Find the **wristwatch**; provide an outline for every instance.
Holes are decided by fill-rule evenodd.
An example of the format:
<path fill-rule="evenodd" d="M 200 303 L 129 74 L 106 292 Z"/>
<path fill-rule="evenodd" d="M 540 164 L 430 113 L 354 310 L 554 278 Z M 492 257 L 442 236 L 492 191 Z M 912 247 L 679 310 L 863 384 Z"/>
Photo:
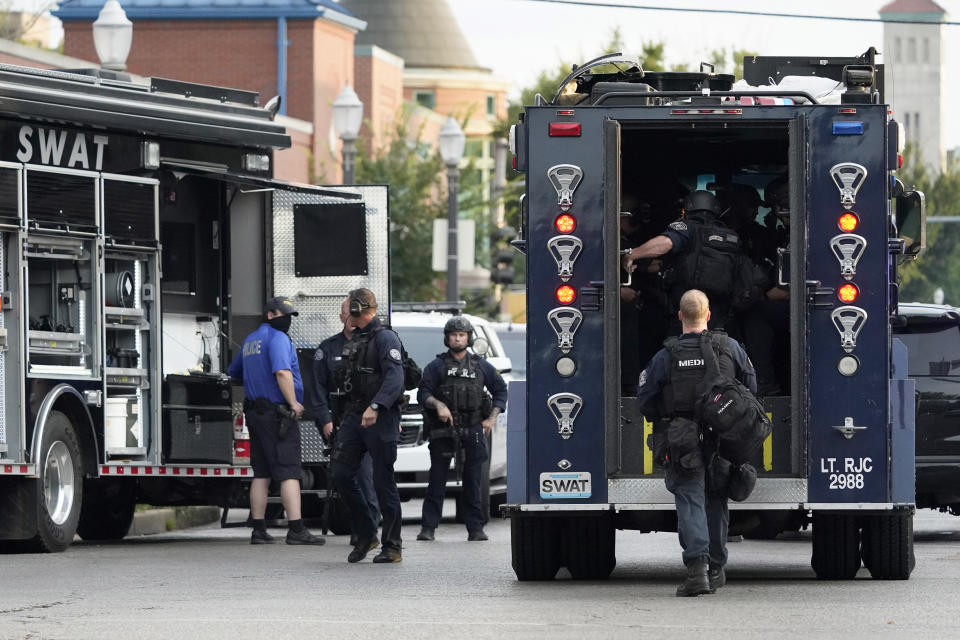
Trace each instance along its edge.
<path fill-rule="evenodd" d="M 379 404 L 375 402 L 371 402 L 369 406 L 372 410 L 377 411 L 379 411 L 380 407 L 380 405 Z"/>

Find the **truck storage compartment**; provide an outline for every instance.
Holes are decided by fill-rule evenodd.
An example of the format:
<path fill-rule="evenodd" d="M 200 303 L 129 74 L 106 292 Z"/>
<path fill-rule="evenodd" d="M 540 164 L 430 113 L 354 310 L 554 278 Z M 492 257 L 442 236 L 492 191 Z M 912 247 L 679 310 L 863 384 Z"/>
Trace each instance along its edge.
<path fill-rule="evenodd" d="M 228 379 L 215 375 L 167 375 L 163 384 L 162 424 L 164 462 L 186 462 L 231 464 L 233 460 L 234 434 L 232 403 L 232 390 Z"/>

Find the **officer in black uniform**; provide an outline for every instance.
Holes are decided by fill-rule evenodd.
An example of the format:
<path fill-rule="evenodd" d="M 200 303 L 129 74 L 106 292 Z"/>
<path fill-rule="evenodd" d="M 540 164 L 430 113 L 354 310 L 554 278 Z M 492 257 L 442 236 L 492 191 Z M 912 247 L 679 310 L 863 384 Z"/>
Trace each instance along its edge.
<path fill-rule="evenodd" d="M 300 483 L 301 473 L 301 439 L 298 420 L 303 412 L 303 390 L 296 351 L 287 333 L 293 317 L 299 315 L 290 301 L 280 296 L 266 302 L 264 321 L 244 342 L 241 349 L 228 368 L 229 376 L 243 381 L 245 396 L 245 420 L 251 436 L 251 464 L 254 476 L 250 490 L 250 515 L 253 525 L 251 544 L 269 544 L 276 541 L 265 529 L 265 512 L 271 478 L 280 482 L 281 499 L 289 523 L 286 544 L 323 545 L 326 539 L 310 533 L 303 525 L 301 513 Z"/>
<path fill-rule="evenodd" d="M 483 529 L 486 518 L 482 510 L 481 477 L 483 463 L 488 459 L 487 440 L 500 413 L 506 409 L 507 385 L 492 365 L 477 355 L 466 351 L 472 345 L 473 325 L 463 316 L 453 316 L 444 326 L 444 344 L 448 349 L 425 367 L 418 392 L 418 402 L 424 409 L 424 423 L 430 442 L 431 465 L 427 493 L 423 504 L 422 525 L 417 540 L 432 541 L 441 516 L 451 458 L 463 451 L 463 516 L 468 533 L 468 541 L 484 541 L 488 539 Z M 492 394 L 492 398 L 484 391 L 485 387 Z"/>
<path fill-rule="evenodd" d="M 701 347 L 701 335 L 706 332 L 717 355 L 721 373 L 738 379 L 752 391 L 756 392 L 756 378 L 752 365 L 740 345 L 721 331 L 708 331 L 710 309 L 706 294 L 697 290 L 689 290 L 682 296 L 678 316 L 682 326 L 683 335 L 668 340 L 641 375 L 637 392 L 638 407 L 643 415 L 654 422 L 657 436 L 682 425 L 679 417 L 691 422 L 698 386 L 707 372 Z M 706 466 L 717 444 L 700 429 L 700 438 L 693 437 L 693 448 L 680 466 L 680 451 L 670 450 L 665 463 L 666 487 L 675 497 L 679 539 L 683 552 L 682 556 L 686 569 L 686 579 L 677 590 L 677 596 L 693 596 L 713 592 L 725 583 L 726 546 L 729 518 L 726 493 L 719 495 L 711 491 L 706 482 Z"/>
<path fill-rule="evenodd" d="M 381 551 L 374 559 L 374 563 L 394 563 L 402 561 L 401 518 L 401 505 L 394 472 L 400 428 L 400 405 L 404 380 L 400 340 L 393 331 L 384 327 L 376 316 L 377 302 L 372 290 L 362 288 L 351 291 L 348 296 L 351 322 L 354 327 L 353 338 L 346 344 L 342 353 L 344 360 L 343 379 L 339 386 L 347 392 L 344 415 L 333 454 L 334 476 L 343 497 L 348 504 L 358 540 L 348 558 L 348 562 L 358 562 L 377 546 L 377 524 L 359 486 L 359 477 L 363 453 L 370 452 L 373 465 L 373 479 L 382 517 Z"/>
<path fill-rule="evenodd" d="M 743 255 L 738 235 L 720 220 L 720 204 L 715 195 L 707 190 L 698 190 L 690 193 L 684 200 L 682 218 L 673 222 L 661 233 L 633 249 L 623 260 L 624 268 L 632 271 L 635 261 L 666 256 L 668 271 L 672 284 L 670 288 L 673 304 L 677 305 L 683 292 L 698 285 L 707 288 L 713 297 L 710 301 L 713 312 L 710 328 L 723 328 L 729 318 L 738 259 Z"/>
<path fill-rule="evenodd" d="M 744 343 L 757 369 L 759 393 L 765 396 L 777 396 L 789 391 L 790 369 L 790 355 L 789 286 L 779 284 L 779 259 L 778 249 L 788 247 L 790 215 L 788 181 L 785 175 L 772 180 L 765 189 L 764 203 L 771 209 L 755 238 L 756 256 L 755 261 L 763 266 L 767 273 L 767 285 L 755 305 L 742 314 L 743 333 Z"/>
<path fill-rule="evenodd" d="M 340 317 L 343 327 L 341 331 L 321 342 L 314 354 L 313 371 L 314 391 L 313 395 L 314 403 L 313 407 L 316 424 L 326 441 L 330 441 L 342 420 L 346 394 L 337 385 L 337 380 L 343 380 L 343 376 L 336 371 L 344 364 L 342 355 L 345 344 L 352 338 L 353 328 L 349 311 L 349 299 L 345 299 L 341 306 Z M 379 506 L 373 484 L 373 468 L 371 455 L 367 452 L 363 456 L 358 479 L 361 491 L 375 521 L 379 522 Z M 356 544 L 356 532 L 353 532 L 351 544 Z"/>

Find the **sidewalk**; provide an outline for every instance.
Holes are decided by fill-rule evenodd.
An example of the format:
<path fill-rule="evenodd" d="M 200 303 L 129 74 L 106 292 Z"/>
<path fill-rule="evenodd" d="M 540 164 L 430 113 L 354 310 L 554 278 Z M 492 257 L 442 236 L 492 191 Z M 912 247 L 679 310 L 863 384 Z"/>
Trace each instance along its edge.
<path fill-rule="evenodd" d="M 219 521 L 221 512 L 220 508 L 211 506 L 189 506 L 191 507 L 161 508 L 138 511 L 134 514 L 134 519 L 127 536 L 148 535 L 194 527 Z"/>

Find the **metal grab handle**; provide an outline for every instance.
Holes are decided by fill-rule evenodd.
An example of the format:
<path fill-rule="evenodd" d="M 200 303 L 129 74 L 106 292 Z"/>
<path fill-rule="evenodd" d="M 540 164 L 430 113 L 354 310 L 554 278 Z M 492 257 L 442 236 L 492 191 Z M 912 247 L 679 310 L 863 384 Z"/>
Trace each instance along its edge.
<path fill-rule="evenodd" d="M 632 270 L 627 271 L 627 281 L 619 283 L 621 287 L 628 287 L 632 286 Z M 628 255 L 632 252 L 632 249 L 621 249 L 620 254 L 621 256 Z M 622 261 L 621 264 L 622 267 Z"/>

